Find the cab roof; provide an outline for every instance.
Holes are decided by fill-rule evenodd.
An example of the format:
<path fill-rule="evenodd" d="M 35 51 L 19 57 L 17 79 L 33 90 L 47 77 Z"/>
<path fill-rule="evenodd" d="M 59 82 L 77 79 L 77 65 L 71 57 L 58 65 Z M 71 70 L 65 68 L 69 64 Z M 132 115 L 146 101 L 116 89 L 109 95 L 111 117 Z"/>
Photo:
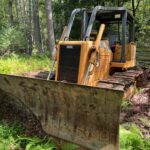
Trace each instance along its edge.
<path fill-rule="evenodd" d="M 110 23 L 121 22 L 124 14 L 126 11 L 127 15 L 127 21 L 128 23 L 132 23 L 134 20 L 134 18 L 132 14 L 124 7 L 110 7 L 98 6 L 94 8 L 93 11 L 88 11 L 86 12 L 90 15 L 92 15 L 92 14 L 94 10 L 96 14 L 95 15 L 95 19 L 100 21 L 101 22 L 105 22 L 105 23 L 109 22 Z"/>

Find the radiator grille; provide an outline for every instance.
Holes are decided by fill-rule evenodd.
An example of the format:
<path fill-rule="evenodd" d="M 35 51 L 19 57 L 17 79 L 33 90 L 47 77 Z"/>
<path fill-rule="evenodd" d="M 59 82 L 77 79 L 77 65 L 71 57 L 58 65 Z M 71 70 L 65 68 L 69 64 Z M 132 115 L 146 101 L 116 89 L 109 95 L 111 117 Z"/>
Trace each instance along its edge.
<path fill-rule="evenodd" d="M 81 45 L 60 45 L 60 53 L 59 60 L 58 75 L 58 79 L 59 81 L 63 81 L 64 80 L 68 82 L 77 83 L 78 77 L 79 65 L 80 57 Z"/>

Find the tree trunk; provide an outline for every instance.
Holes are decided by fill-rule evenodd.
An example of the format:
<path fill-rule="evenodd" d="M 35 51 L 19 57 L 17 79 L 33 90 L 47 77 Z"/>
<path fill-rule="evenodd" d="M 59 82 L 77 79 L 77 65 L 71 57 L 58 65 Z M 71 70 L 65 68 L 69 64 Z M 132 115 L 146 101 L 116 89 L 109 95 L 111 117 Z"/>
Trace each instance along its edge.
<path fill-rule="evenodd" d="M 28 42 L 29 39 L 28 34 L 29 27 L 28 26 L 28 21 L 29 23 L 28 19 L 29 20 L 28 16 L 28 12 L 29 8 L 28 5 L 28 1 L 24 0 L 22 0 L 23 14 L 23 19 L 24 23 L 23 21 L 24 25 L 24 30 L 26 41 Z M 28 44 L 26 48 L 26 53 L 29 53 L 28 48 Z"/>
<path fill-rule="evenodd" d="M 4 18 L 3 17 L 5 18 L 5 9 L 4 1 L 2 0 L 1 1 L 0 6 L 1 4 L 1 9 L 2 17 L 0 18 Z"/>
<path fill-rule="evenodd" d="M 51 0 L 45 0 L 45 4 L 47 17 L 47 21 L 48 35 L 50 52 L 52 58 L 56 57 L 55 56 L 55 41 L 54 34 L 53 21 L 52 12 L 52 8 L 51 4 L 52 6 Z"/>
<path fill-rule="evenodd" d="M 136 15 L 136 11 L 138 8 L 141 0 L 138 0 L 137 3 L 136 8 L 135 5 L 135 0 L 132 0 L 132 10 L 134 18 Z"/>
<path fill-rule="evenodd" d="M 9 22 L 12 27 L 13 24 L 13 17 L 12 4 L 12 0 L 8 0 L 8 8 L 9 18 Z"/>
<path fill-rule="evenodd" d="M 133 16 L 135 16 L 135 2 L 136 1 L 132 0 L 132 8 Z"/>
<path fill-rule="evenodd" d="M 32 0 L 33 14 L 33 18 L 34 32 L 34 42 L 35 46 L 38 50 L 38 51 L 42 53 L 43 52 L 41 46 L 41 33 L 40 29 L 39 14 L 39 6 L 38 2 L 40 1 L 36 0 Z"/>
<path fill-rule="evenodd" d="M 15 3 L 16 15 L 17 21 L 19 26 L 19 18 L 18 11 L 19 13 L 18 6 L 18 0 L 15 0 L 14 3 Z"/>
<path fill-rule="evenodd" d="M 32 0 L 29 0 L 29 15 L 28 13 L 29 17 L 29 21 L 28 24 L 29 28 L 28 35 L 28 54 L 31 55 L 32 55 Z"/>

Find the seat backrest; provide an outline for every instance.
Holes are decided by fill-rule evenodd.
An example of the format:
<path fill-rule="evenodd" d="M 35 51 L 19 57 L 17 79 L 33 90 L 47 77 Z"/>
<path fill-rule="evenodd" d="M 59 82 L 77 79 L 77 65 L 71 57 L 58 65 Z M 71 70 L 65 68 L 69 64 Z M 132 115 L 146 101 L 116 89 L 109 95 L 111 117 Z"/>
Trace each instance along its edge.
<path fill-rule="evenodd" d="M 101 40 L 100 43 L 99 47 L 102 48 L 104 48 L 108 50 L 111 50 L 110 47 L 109 41 L 107 40 Z"/>
<path fill-rule="evenodd" d="M 118 33 L 115 32 L 113 33 L 108 34 L 108 36 L 110 47 L 116 42 L 118 42 Z"/>
<path fill-rule="evenodd" d="M 125 49 L 126 53 L 126 59 L 127 61 L 134 60 L 136 56 L 136 47 L 135 43 L 130 43 L 126 44 L 125 48 L 126 46 L 126 51 Z M 121 59 L 121 54 L 122 46 L 119 44 L 117 44 L 115 48 L 115 52 L 113 58 L 114 61 L 120 61 Z"/>

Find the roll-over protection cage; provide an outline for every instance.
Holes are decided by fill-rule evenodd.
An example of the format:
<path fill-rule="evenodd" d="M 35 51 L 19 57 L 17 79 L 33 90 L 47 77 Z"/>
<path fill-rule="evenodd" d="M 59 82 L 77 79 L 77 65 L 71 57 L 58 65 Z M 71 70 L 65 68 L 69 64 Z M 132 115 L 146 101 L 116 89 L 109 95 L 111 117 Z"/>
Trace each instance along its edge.
<path fill-rule="evenodd" d="M 90 39 L 90 35 L 93 27 L 94 21 L 97 20 L 101 22 L 99 23 L 110 23 L 114 24 L 121 23 L 122 25 L 122 32 L 121 43 L 122 47 L 121 54 L 121 58 L 120 62 L 126 62 L 126 57 L 125 48 L 126 40 L 127 24 L 129 24 L 129 41 L 127 42 L 134 42 L 134 17 L 128 12 L 126 8 L 122 7 L 111 7 L 97 6 L 91 11 L 89 11 L 84 8 L 81 9 L 79 8 L 73 10 L 67 27 L 67 30 L 64 37 L 65 37 L 65 40 L 68 40 L 70 35 L 71 30 L 76 14 L 80 12 L 80 14 L 81 12 L 83 17 L 82 22 L 82 30 L 81 36 L 83 40 L 88 40 Z M 115 16 L 115 15 L 121 15 L 116 17 Z"/>
<path fill-rule="evenodd" d="M 87 15 L 87 10 L 84 8 L 79 9 L 81 8 L 76 8 L 78 9 L 74 9 L 72 12 L 68 23 L 67 30 L 64 36 L 64 40 L 69 40 L 70 33 L 73 25 L 76 14 L 81 13 L 82 13 L 82 27 L 81 32 L 82 30 L 81 37 L 83 39 L 86 32 L 86 31 L 90 17 L 88 13 Z"/>

